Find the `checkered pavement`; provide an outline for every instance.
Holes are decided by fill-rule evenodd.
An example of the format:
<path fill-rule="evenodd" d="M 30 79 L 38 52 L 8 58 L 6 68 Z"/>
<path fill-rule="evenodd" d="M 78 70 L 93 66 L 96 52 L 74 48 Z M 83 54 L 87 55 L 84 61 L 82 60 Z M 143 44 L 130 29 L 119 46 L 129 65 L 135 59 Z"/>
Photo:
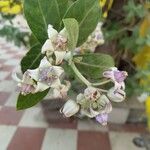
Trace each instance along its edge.
<path fill-rule="evenodd" d="M 11 78 L 11 73 L 15 68 L 19 66 L 19 62 L 22 57 L 25 53 L 24 48 L 20 48 L 16 47 L 12 44 L 8 43 L 3 39 L 0 39 L 0 150 L 145 150 L 145 148 L 139 148 L 134 145 L 132 141 L 134 137 L 138 137 L 141 133 L 145 133 L 146 129 L 141 125 L 118 125 L 110 124 L 106 127 L 102 127 L 97 123 L 91 120 L 76 120 L 69 122 L 65 123 L 60 121 L 51 123 L 47 123 L 44 116 L 40 104 L 34 107 L 23 111 L 16 111 L 15 107 L 18 94 L 16 90 L 16 84 Z"/>

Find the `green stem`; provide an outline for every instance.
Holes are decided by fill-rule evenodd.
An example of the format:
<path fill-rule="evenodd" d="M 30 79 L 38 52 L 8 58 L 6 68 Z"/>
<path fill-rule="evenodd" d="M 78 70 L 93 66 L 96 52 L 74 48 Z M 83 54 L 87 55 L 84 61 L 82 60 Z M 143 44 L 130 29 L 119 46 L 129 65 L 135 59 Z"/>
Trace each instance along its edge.
<path fill-rule="evenodd" d="M 91 84 L 79 71 L 75 65 L 74 62 L 71 61 L 70 65 L 74 72 L 82 82 L 88 86 L 92 85 Z"/>
<path fill-rule="evenodd" d="M 112 80 L 108 80 L 98 83 L 92 83 L 93 86 L 98 86 L 106 84 L 110 82 Z"/>

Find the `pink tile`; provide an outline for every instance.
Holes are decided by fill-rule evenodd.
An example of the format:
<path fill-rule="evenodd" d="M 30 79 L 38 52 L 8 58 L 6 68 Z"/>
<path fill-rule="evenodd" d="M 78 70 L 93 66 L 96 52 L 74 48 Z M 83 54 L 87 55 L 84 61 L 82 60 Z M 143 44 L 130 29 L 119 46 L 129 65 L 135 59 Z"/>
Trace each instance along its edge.
<path fill-rule="evenodd" d="M 0 124 L 7 125 L 18 125 L 19 122 L 23 114 L 23 111 L 16 111 L 16 108 L 12 107 L 3 107 L 2 109 L 1 107 L 0 114 Z"/>
<path fill-rule="evenodd" d="M 4 105 L 9 97 L 11 93 L 7 92 L 0 92 L 0 105 Z"/>
<path fill-rule="evenodd" d="M 11 73 L 4 79 L 7 80 L 12 80 L 12 73 Z"/>
<path fill-rule="evenodd" d="M 79 131 L 78 134 L 78 149 L 76 150 L 111 150 L 111 148 L 109 138 L 107 133 L 98 132 L 88 131 Z"/>
<path fill-rule="evenodd" d="M 4 59 L 0 59 L 0 64 L 2 64 L 7 60 Z"/>
<path fill-rule="evenodd" d="M 2 64 L 1 71 L 5 71 L 12 72 L 12 71 L 14 68 L 14 66 L 8 65 L 3 65 Z"/>
<path fill-rule="evenodd" d="M 9 145 L 7 150 L 41 150 L 42 143 L 44 138 L 45 133 L 45 129 L 37 128 L 18 128 L 12 140 Z"/>

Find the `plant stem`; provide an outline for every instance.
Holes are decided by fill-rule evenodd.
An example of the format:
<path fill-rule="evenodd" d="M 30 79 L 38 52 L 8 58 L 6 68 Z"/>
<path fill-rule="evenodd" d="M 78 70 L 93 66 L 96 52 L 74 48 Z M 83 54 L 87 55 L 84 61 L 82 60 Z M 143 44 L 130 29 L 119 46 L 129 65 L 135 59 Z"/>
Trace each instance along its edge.
<path fill-rule="evenodd" d="M 112 80 L 108 80 L 98 83 L 92 83 L 93 86 L 98 86 L 106 84 L 110 82 Z"/>
<path fill-rule="evenodd" d="M 70 65 L 74 72 L 82 82 L 88 86 L 92 85 L 91 84 L 79 71 L 75 65 L 74 62 L 71 61 Z"/>

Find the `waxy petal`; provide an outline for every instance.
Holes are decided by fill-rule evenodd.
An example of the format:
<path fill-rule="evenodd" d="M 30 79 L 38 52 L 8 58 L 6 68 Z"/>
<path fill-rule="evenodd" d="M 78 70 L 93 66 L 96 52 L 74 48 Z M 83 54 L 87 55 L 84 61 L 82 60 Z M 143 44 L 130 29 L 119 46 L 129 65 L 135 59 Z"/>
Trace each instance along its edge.
<path fill-rule="evenodd" d="M 54 52 L 54 48 L 52 43 L 50 39 L 47 39 L 43 46 L 42 47 L 41 53 L 44 54 L 45 54 L 45 52 L 49 51 L 50 52 Z"/>
<path fill-rule="evenodd" d="M 48 38 L 53 41 L 55 41 L 57 37 L 58 33 L 57 30 L 54 29 L 52 25 L 49 24 L 48 27 L 48 31 L 47 29 L 48 34 Z"/>
<path fill-rule="evenodd" d="M 56 59 L 56 65 L 57 65 L 61 64 L 66 54 L 66 51 L 56 51 L 54 52 Z"/>
<path fill-rule="evenodd" d="M 39 67 L 39 68 L 43 68 L 50 67 L 52 66 L 48 60 L 47 61 L 46 55 L 41 61 Z"/>

